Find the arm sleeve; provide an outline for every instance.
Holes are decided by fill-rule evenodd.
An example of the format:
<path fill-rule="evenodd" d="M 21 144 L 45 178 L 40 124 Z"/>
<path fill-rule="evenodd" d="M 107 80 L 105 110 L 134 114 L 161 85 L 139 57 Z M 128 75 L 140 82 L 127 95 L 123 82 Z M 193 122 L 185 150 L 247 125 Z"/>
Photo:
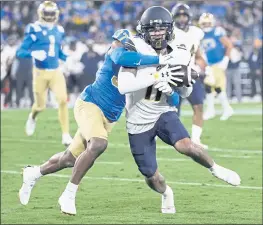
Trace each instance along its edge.
<path fill-rule="evenodd" d="M 148 87 L 152 85 L 156 82 L 156 78 L 155 80 L 154 75 L 156 72 L 156 67 L 146 67 L 148 68 L 136 70 L 138 71 L 137 72 L 135 76 L 134 73 L 126 71 L 124 72 L 120 70 L 120 72 L 118 74 L 118 88 L 120 93 L 122 94 L 126 94 L 132 92 L 137 91 L 144 88 Z"/>
<path fill-rule="evenodd" d="M 63 60 L 61 61 L 66 61 L 66 60 L 68 56 L 63 52 L 62 47 L 61 47 L 59 51 L 59 59 Z"/>
<path fill-rule="evenodd" d="M 178 87 L 176 88 L 176 92 L 183 98 L 187 98 L 192 92 L 193 88 L 191 85 L 191 87 L 181 86 L 183 87 Z"/>
<path fill-rule="evenodd" d="M 178 105 L 180 100 L 179 95 L 177 92 L 173 92 L 173 94 L 169 96 L 167 96 L 167 103 L 171 106 L 177 106 Z"/>
<path fill-rule="evenodd" d="M 59 54 L 59 59 L 63 60 L 61 61 L 66 61 L 66 60 L 68 56 L 63 52 L 63 47 L 62 49 L 63 42 L 61 46 L 60 45 Z M 60 26 L 59 29 L 62 33 L 62 43 L 63 41 L 65 36 L 64 29 L 64 28 Z"/>
<path fill-rule="evenodd" d="M 136 67 L 144 65 L 150 65 L 159 64 L 159 58 L 158 56 L 148 55 L 144 55 L 140 53 L 131 51 L 127 51 L 126 49 L 122 47 L 118 47 L 118 48 L 113 49 L 110 55 L 111 60 L 116 64 L 119 65 L 126 67 Z"/>
<path fill-rule="evenodd" d="M 25 58 L 31 58 L 31 53 L 30 49 L 32 45 L 36 39 L 36 37 L 35 35 L 30 33 L 30 25 L 28 25 L 28 27 L 26 29 L 24 39 L 21 45 L 17 51 L 16 52 L 16 57 Z"/>

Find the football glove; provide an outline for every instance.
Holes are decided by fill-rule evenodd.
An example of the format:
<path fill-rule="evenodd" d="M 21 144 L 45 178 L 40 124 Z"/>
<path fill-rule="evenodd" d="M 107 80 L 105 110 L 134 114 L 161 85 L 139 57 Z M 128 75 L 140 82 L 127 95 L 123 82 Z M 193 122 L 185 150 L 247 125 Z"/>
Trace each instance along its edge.
<path fill-rule="evenodd" d="M 182 83 L 183 82 L 184 72 L 180 69 L 183 67 L 179 66 L 175 66 L 169 65 L 168 64 L 157 71 L 154 75 L 154 79 L 155 77 L 156 83 L 157 83 L 161 81 L 167 82 L 175 86 L 178 86 L 178 83 Z M 156 69 L 158 70 L 158 68 Z"/>
<path fill-rule="evenodd" d="M 31 54 L 32 57 L 40 61 L 44 61 L 47 57 L 47 53 L 43 50 L 34 50 L 36 51 L 32 51 Z"/>

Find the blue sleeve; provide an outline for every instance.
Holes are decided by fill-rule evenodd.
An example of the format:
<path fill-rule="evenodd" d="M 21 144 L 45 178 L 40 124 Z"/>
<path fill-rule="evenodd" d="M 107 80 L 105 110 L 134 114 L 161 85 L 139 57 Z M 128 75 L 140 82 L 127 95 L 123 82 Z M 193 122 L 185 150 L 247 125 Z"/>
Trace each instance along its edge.
<path fill-rule="evenodd" d="M 177 106 L 179 104 L 180 98 L 178 93 L 176 92 L 174 92 L 171 96 L 167 96 L 167 103 L 171 106 Z"/>
<path fill-rule="evenodd" d="M 124 48 L 120 47 L 115 49 L 110 53 L 110 57 L 111 59 L 115 64 L 127 67 L 137 67 L 141 65 L 148 65 L 159 64 L 159 57 L 157 56 L 148 55 L 144 55 L 140 53 L 131 51 L 128 51 Z"/>
<path fill-rule="evenodd" d="M 64 53 L 62 49 L 63 48 L 60 48 L 59 53 L 59 59 L 63 60 L 61 61 L 66 61 L 67 57 L 66 53 L 65 55 Z"/>
<path fill-rule="evenodd" d="M 62 47 L 62 46 L 60 46 L 59 53 L 59 59 L 63 60 L 61 61 L 66 61 L 67 57 L 67 55 L 63 52 Z M 64 30 L 63 28 L 62 39 L 62 41 L 61 42 L 63 46 L 63 42 L 65 37 L 65 35 Z"/>
<path fill-rule="evenodd" d="M 34 41 L 32 39 L 29 33 L 26 33 L 23 41 L 20 47 L 19 48 L 16 52 L 16 56 L 20 58 L 31 58 L 31 53 L 30 49 Z"/>

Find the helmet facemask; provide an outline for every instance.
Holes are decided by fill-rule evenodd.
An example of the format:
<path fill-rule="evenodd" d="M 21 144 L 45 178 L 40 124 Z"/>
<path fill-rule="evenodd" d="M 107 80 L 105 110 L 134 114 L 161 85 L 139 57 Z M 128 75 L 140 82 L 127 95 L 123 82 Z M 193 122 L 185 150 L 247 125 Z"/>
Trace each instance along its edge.
<path fill-rule="evenodd" d="M 155 23 L 157 22 L 154 23 L 141 26 L 139 25 L 137 30 L 147 43 L 151 45 L 155 50 L 161 50 L 166 48 L 167 46 L 168 41 L 170 41 L 172 37 L 172 35 L 173 25 L 170 23 L 161 23 L 163 22 Z"/>
<path fill-rule="evenodd" d="M 184 12 L 180 13 L 179 13 L 174 16 L 174 22 L 176 27 L 182 30 L 186 31 L 189 27 L 190 23 L 190 19 L 189 15 Z"/>

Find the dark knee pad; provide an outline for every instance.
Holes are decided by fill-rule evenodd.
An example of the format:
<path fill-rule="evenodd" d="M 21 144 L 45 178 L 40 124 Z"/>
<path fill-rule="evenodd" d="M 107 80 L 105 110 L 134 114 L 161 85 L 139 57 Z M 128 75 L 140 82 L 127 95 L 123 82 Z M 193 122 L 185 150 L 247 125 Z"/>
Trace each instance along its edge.
<path fill-rule="evenodd" d="M 220 89 L 222 88 L 215 88 L 216 93 L 219 94 L 220 94 L 222 90 Z"/>
<path fill-rule="evenodd" d="M 211 92 L 212 94 L 211 86 L 205 85 L 205 89 L 206 93 L 210 94 Z"/>
<path fill-rule="evenodd" d="M 143 175 L 148 178 L 152 177 L 155 173 L 157 169 L 157 166 L 156 168 L 153 164 L 152 166 L 141 166 L 138 168 L 142 175 Z"/>

